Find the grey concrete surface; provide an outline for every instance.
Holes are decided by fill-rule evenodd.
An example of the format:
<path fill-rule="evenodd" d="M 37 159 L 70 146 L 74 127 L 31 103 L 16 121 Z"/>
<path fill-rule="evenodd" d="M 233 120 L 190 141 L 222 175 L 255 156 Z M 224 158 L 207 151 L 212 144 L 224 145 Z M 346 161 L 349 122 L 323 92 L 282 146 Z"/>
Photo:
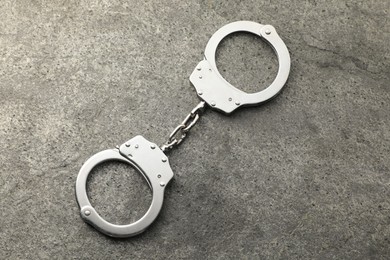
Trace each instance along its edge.
<path fill-rule="evenodd" d="M 390 43 L 389 0 L 328 1 L 139 1 L 107 0 L 85 1 L 1 0 L 0 5 L 0 163 L 0 259 L 390 259 L 390 253 L 390 86 Z M 277 98 L 262 106 L 240 110 L 228 117 L 208 109 L 182 146 L 169 154 L 176 179 L 167 187 L 164 207 L 157 221 L 142 235 L 128 239 L 113 239 L 102 235 L 81 220 L 74 190 L 78 170 L 87 158 L 100 150 L 112 148 L 138 134 L 162 144 L 170 132 L 199 101 L 187 78 L 200 60 L 209 37 L 222 25 L 237 20 L 250 20 L 275 26 L 291 52 L 292 68 L 288 84 Z M 92 203 L 105 218 L 116 223 L 128 223 L 143 215 L 150 203 L 151 195 L 144 181 L 135 171 L 121 164 L 108 163 L 96 169 L 88 184 Z M 277 60 L 270 47 L 251 35 L 239 34 L 226 38 L 218 51 L 218 66 L 223 75 L 238 87 L 250 93 L 266 87 L 277 73 Z"/>

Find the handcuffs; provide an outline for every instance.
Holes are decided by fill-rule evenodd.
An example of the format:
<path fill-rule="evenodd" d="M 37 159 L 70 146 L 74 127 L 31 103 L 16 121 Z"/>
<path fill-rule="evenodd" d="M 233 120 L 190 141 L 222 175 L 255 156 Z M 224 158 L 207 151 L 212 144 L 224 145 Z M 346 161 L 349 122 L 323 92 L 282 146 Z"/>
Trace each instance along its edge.
<path fill-rule="evenodd" d="M 258 23 L 249 21 L 237 21 L 224 26 L 214 33 L 207 44 L 204 55 L 204 59 L 198 64 L 189 79 L 195 88 L 198 96 L 202 101 L 197 105 L 179 126 L 175 128 L 164 145 L 160 147 L 141 136 L 136 136 L 115 149 L 110 149 L 99 152 L 88 159 L 80 169 L 76 183 L 76 196 L 83 220 L 108 236 L 117 237 L 131 237 L 144 231 L 157 217 L 162 207 L 165 188 L 174 175 L 165 153 L 183 141 L 189 131 L 195 124 L 206 105 L 225 114 L 230 114 L 238 108 L 244 106 L 258 105 L 271 99 L 279 93 L 288 79 L 290 68 L 290 57 L 287 47 L 277 33 L 274 27 L 270 25 L 262 25 Z M 103 219 L 91 205 L 87 195 L 86 186 L 87 179 L 93 168 L 99 164 L 112 160 L 123 162 L 133 166 L 146 180 L 152 192 L 152 202 L 145 215 L 135 222 L 127 225 L 118 225 L 110 223 Z M 228 35 L 236 32 L 248 32 L 260 37 L 272 46 L 278 57 L 279 69 L 276 77 L 270 86 L 259 92 L 249 94 L 234 87 L 222 77 L 217 68 L 215 58 L 217 46 Z"/>

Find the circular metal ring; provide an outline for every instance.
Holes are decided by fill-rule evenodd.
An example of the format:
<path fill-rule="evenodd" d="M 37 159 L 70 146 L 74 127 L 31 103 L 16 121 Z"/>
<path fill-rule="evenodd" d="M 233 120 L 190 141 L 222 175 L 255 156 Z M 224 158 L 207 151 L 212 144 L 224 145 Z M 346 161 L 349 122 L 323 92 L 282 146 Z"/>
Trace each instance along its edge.
<path fill-rule="evenodd" d="M 288 78 L 291 64 L 290 57 L 288 50 L 282 39 L 278 35 L 274 27 L 270 25 L 263 25 L 249 21 L 239 21 L 225 25 L 212 35 L 205 49 L 205 60 L 200 62 L 192 74 L 190 79 L 197 91 L 199 97 L 212 107 L 228 114 L 232 112 L 237 108 L 241 106 L 256 105 L 260 104 L 272 98 L 280 92 Z M 219 72 L 216 65 L 216 61 L 215 57 L 217 48 L 220 43 L 226 36 L 236 32 L 248 32 L 259 36 L 271 45 L 277 56 L 279 64 L 279 67 L 277 75 L 273 82 L 265 89 L 256 93 L 247 93 L 238 89 L 225 80 Z"/>
<path fill-rule="evenodd" d="M 82 218 L 87 222 L 103 233 L 113 237 L 128 237 L 136 235 L 144 231 L 155 219 L 158 215 L 162 206 L 164 193 L 164 188 L 154 182 L 149 180 L 145 174 L 135 163 L 121 155 L 117 149 L 111 149 L 102 151 L 94 155 L 85 162 L 78 175 L 76 183 L 76 195 L 77 201 L 80 207 Z M 108 222 L 101 217 L 91 205 L 87 195 L 86 186 L 87 179 L 93 168 L 99 164 L 110 160 L 124 162 L 132 166 L 144 176 L 148 183 L 153 195 L 152 202 L 148 210 L 142 218 L 132 224 L 124 225 L 116 225 Z"/>

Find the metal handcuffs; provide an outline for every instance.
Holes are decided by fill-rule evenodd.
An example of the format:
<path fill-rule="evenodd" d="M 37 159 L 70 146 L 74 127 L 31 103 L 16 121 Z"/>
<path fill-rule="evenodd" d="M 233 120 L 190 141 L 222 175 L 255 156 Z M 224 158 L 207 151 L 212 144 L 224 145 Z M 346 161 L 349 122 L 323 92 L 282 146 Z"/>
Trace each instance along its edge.
<path fill-rule="evenodd" d="M 280 92 L 287 80 L 290 70 L 290 57 L 287 47 L 277 33 L 274 27 L 270 25 L 263 25 L 249 21 L 238 21 L 226 25 L 219 29 L 210 39 L 205 49 L 204 58 L 196 67 L 189 79 L 197 91 L 198 97 L 202 100 L 170 135 L 167 142 L 160 148 L 154 143 L 150 142 L 141 136 L 136 136 L 115 149 L 111 149 L 99 152 L 88 159 L 80 169 L 76 183 L 76 197 L 79 205 L 82 218 L 101 232 L 112 237 L 128 237 L 136 235 L 144 231 L 157 217 L 162 207 L 165 187 L 174 176 L 165 152 L 182 142 L 190 129 L 194 126 L 206 104 L 212 108 L 228 114 L 242 106 L 258 105 L 272 98 Z M 148 210 L 142 218 L 135 222 L 127 225 L 118 225 L 110 223 L 103 219 L 91 205 L 87 195 L 86 184 L 88 176 L 96 165 L 110 160 L 115 160 L 129 164 L 142 174 L 152 191 L 152 202 Z M 221 76 L 216 66 L 215 56 L 217 47 L 224 37 L 235 32 L 248 32 L 259 36 L 272 46 L 278 57 L 279 67 L 277 76 L 269 87 L 257 93 L 249 94 L 234 87 Z"/>

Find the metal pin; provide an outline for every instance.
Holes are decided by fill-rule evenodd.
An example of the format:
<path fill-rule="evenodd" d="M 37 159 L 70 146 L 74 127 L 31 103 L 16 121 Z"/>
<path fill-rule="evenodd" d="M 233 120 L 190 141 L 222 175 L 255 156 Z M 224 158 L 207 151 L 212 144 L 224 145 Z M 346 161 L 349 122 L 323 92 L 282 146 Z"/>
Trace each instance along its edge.
<path fill-rule="evenodd" d="M 271 33 L 270 29 L 266 29 L 265 32 L 267 35 L 271 34 Z"/>
<path fill-rule="evenodd" d="M 237 106 L 241 104 L 239 103 L 241 102 L 237 101 L 235 103 Z"/>
<path fill-rule="evenodd" d="M 165 182 L 160 182 L 160 186 L 163 187 L 165 186 Z"/>
<path fill-rule="evenodd" d="M 125 145 L 126 147 L 130 147 L 130 143 L 126 143 Z"/>
<path fill-rule="evenodd" d="M 88 210 L 87 210 L 83 213 L 87 216 L 88 216 L 92 213 Z"/>
<path fill-rule="evenodd" d="M 213 100 L 211 103 L 212 106 L 216 106 L 216 104 Z"/>
<path fill-rule="evenodd" d="M 155 149 L 156 148 L 155 144 L 153 144 L 149 147 L 152 149 Z"/>
<path fill-rule="evenodd" d="M 199 79 L 202 79 L 202 76 L 199 76 Z"/>
<path fill-rule="evenodd" d="M 139 145 L 137 144 L 136 143 L 135 148 L 139 148 Z"/>
<path fill-rule="evenodd" d="M 162 158 L 162 162 L 166 162 L 168 160 L 166 158 Z"/>

